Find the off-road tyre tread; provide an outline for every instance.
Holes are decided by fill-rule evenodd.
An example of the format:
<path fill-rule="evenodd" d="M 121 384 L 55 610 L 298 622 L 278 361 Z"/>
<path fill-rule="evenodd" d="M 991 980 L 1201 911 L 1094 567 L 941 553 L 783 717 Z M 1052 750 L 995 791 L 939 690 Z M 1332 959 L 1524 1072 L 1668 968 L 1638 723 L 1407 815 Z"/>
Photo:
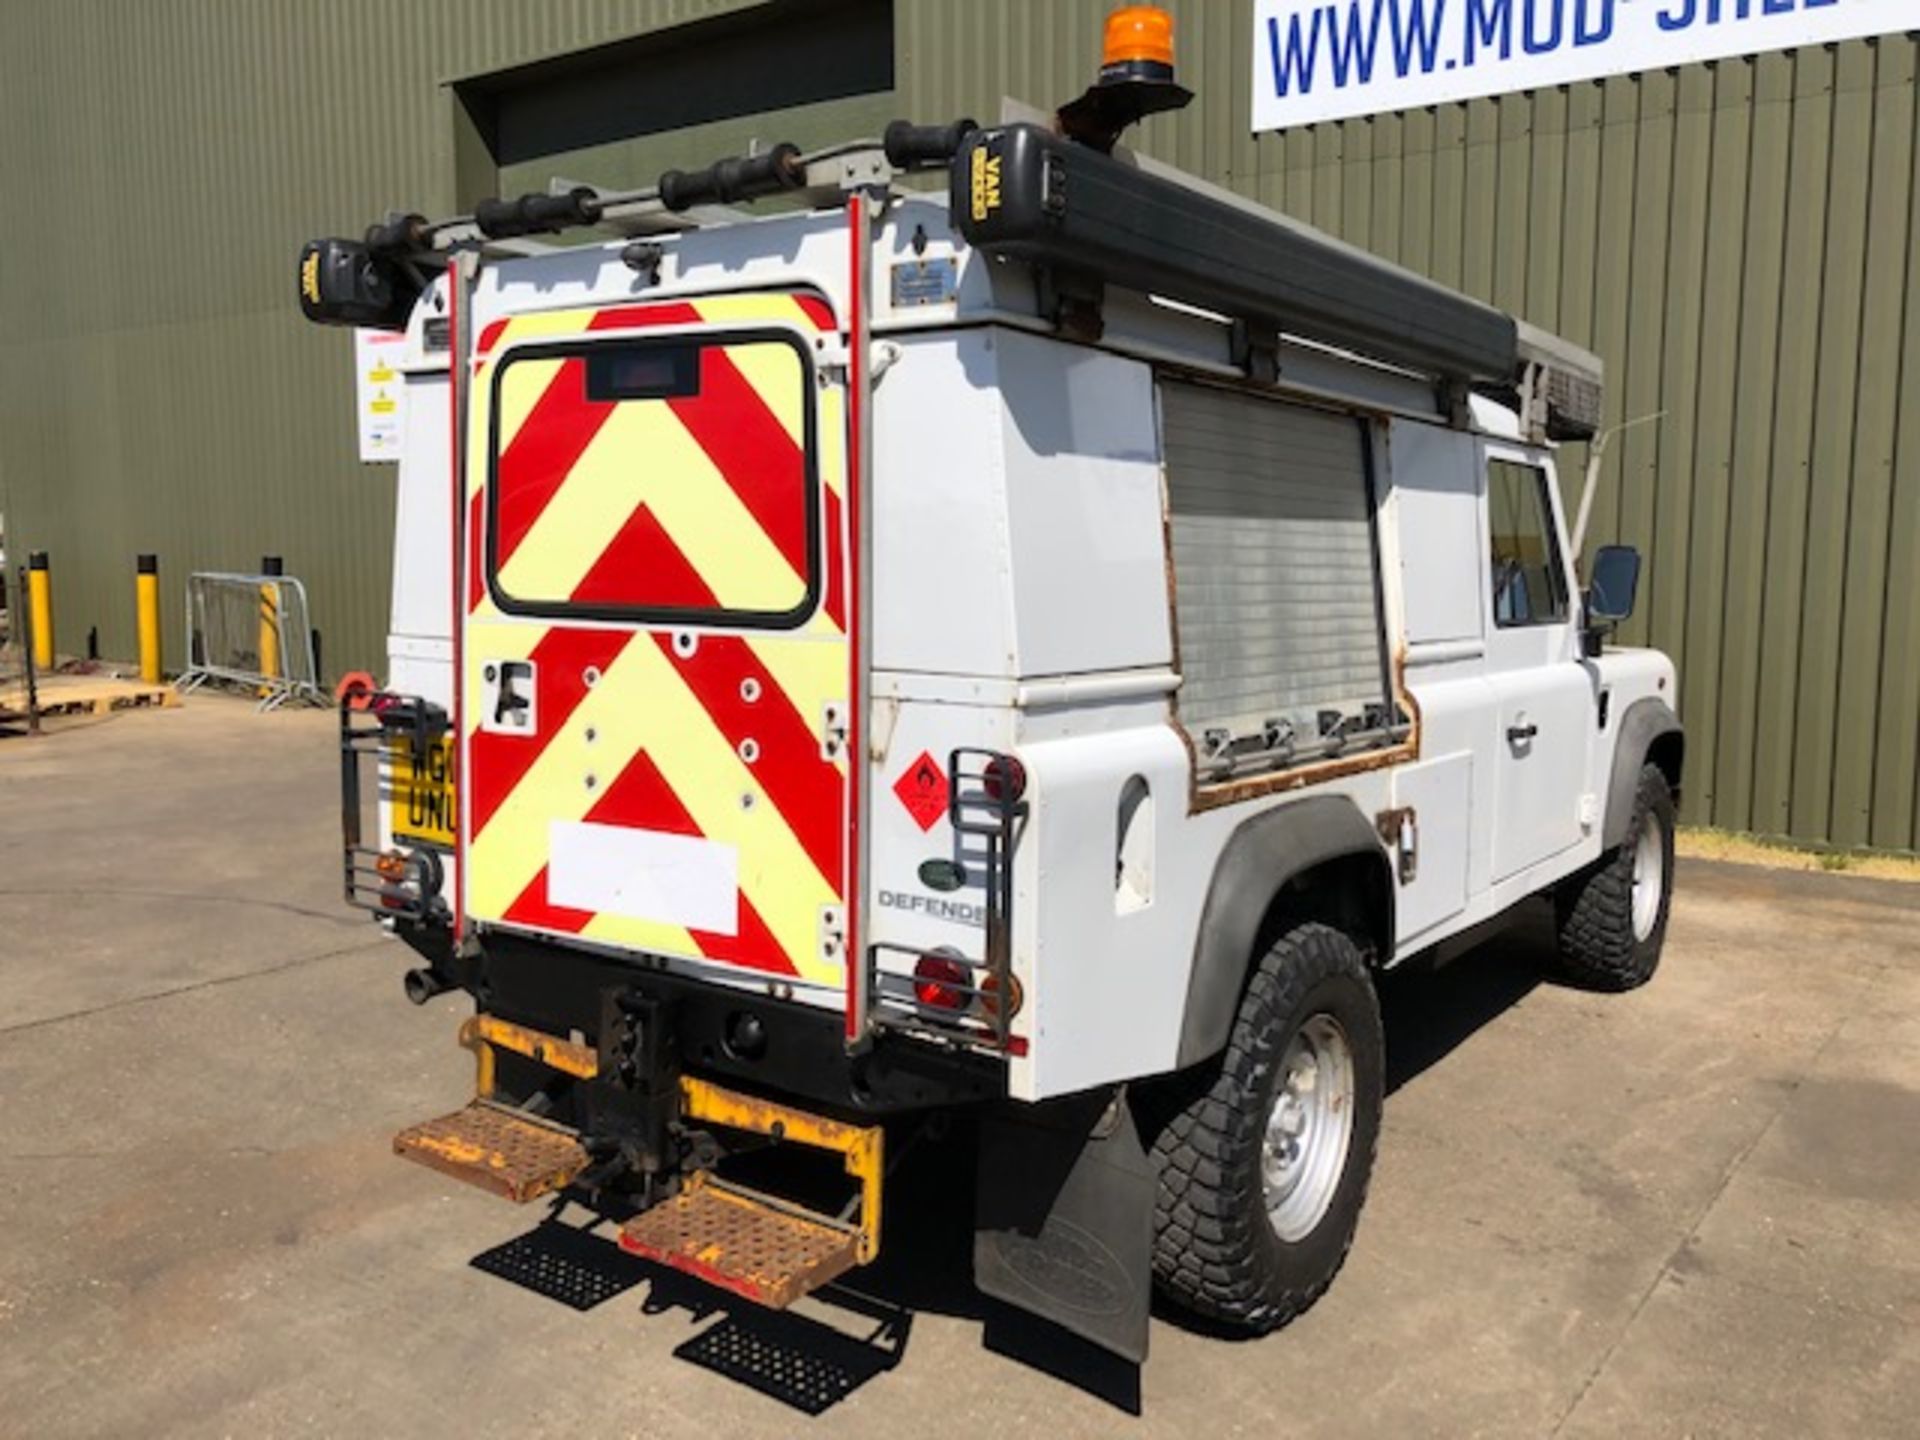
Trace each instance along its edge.
<path fill-rule="evenodd" d="M 1150 1156 L 1156 1176 L 1154 1274 L 1161 1293 L 1177 1305 L 1226 1329 L 1263 1334 L 1287 1324 L 1315 1302 L 1332 1281 L 1349 1252 L 1377 1146 L 1385 1046 L 1366 962 L 1350 937 L 1322 923 L 1305 923 L 1286 931 L 1258 963 L 1237 1013 L 1227 1048 L 1217 1067 L 1190 1078 L 1191 1092 L 1157 1130 Z M 1319 1273 L 1289 1281 L 1273 1264 L 1273 1249 L 1279 1243 L 1269 1226 L 1261 1189 L 1260 1157 L 1265 1117 L 1266 1078 L 1278 1065 L 1302 1002 L 1319 983 L 1339 975 L 1357 982 L 1366 996 L 1362 1017 L 1373 1033 L 1349 1036 L 1356 1053 L 1356 1119 L 1347 1175 L 1358 1161 L 1357 1190 L 1346 1179 L 1314 1237 L 1338 1226 L 1337 1247 Z M 1342 1019 L 1351 1032 L 1355 1018 Z"/>
<path fill-rule="evenodd" d="M 1673 855 L 1673 798 L 1667 779 L 1659 767 L 1648 762 L 1640 771 L 1626 841 L 1585 871 L 1563 883 L 1555 892 L 1558 943 L 1555 969 L 1559 978 L 1579 988 L 1618 994 L 1648 983 L 1657 967 L 1666 926 L 1665 912 L 1645 942 L 1636 941 L 1633 930 L 1632 879 L 1635 843 L 1650 807 L 1663 815 L 1668 872 L 1664 903 L 1670 904 Z"/>

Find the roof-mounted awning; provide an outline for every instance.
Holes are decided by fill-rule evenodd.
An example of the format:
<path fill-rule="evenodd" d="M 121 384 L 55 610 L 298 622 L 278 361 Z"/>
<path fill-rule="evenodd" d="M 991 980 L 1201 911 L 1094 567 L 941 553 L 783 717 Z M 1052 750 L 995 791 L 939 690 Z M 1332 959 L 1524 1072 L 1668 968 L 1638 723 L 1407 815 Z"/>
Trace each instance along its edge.
<path fill-rule="evenodd" d="M 1448 289 L 1279 213 L 1149 165 L 1099 153 L 1029 123 L 972 133 L 951 163 L 951 208 L 967 241 L 987 253 L 1083 274 L 1352 351 L 1376 360 L 1458 383 L 1512 383 L 1520 372 L 1516 321 L 1500 310 Z"/>

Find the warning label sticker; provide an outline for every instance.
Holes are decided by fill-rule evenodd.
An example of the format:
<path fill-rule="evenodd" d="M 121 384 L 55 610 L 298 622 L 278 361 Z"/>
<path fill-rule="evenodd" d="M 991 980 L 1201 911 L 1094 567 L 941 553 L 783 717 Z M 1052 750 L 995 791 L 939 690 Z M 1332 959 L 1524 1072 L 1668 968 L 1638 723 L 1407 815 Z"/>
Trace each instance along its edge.
<path fill-rule="evenodd" d="M 948 777 L 930 753 L 923 751 L 894 784 L 893 791 L 923 832 L 928 830 L 947 812 L 949 796 Z"/>
<path fill-rule="evenodd" d="M 403 424 L 404 380 L 396 368 L 404 350 L 405 336 L 391 332 L 360 329 L 355 330 L 355 353 L 360 459 L 367 463 L 399 460 L 402 446 Z"/>

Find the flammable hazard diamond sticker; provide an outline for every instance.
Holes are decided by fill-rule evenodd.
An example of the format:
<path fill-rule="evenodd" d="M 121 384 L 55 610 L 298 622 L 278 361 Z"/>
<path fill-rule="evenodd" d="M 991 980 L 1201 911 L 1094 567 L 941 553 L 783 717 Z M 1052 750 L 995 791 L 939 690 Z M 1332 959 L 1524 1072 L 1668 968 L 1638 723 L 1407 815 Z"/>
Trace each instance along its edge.
<path fill-rule="evenodd" d="M 929 752 L 923 751 L 894 784 L 893 791 L 923 832 L 928 830 L 947 812 L 949 799 L 949 780 L 939 764 Z"/>

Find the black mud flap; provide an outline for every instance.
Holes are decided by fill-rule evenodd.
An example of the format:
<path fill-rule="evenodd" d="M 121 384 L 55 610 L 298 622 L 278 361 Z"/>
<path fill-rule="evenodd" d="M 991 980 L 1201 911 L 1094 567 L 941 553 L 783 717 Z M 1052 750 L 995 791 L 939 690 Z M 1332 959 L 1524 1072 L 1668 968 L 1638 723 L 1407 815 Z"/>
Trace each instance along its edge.
<path fill-rule="evenodd" d="M 1153 1177 L 1123 1092 L 1103 1091 L 1040 1105 L 996 1107 L 981 1127 L 974 1265 L 976 1285 L 984 1294 L 1035 1315 L 1138 1366 L 1145 1361 L 1148 1346 L 1153 1210 Z"/>

